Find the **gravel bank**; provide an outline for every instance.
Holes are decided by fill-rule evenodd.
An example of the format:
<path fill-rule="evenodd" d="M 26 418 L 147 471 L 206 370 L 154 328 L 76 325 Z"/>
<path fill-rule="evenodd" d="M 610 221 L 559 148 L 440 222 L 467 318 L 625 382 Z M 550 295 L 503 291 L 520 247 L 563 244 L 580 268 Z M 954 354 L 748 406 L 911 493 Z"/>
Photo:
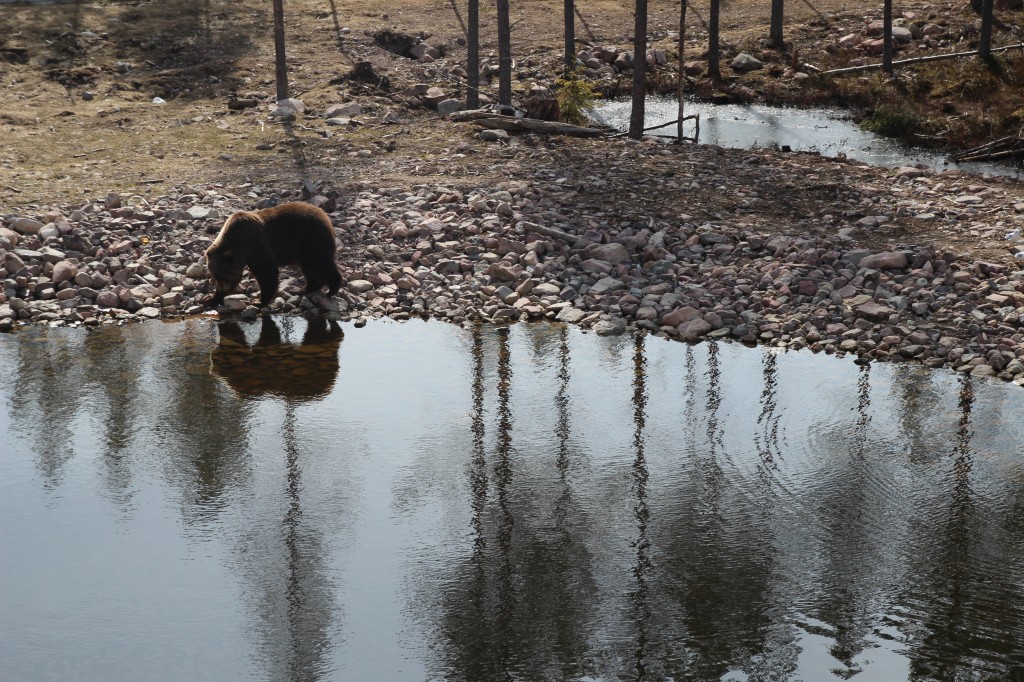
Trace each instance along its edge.
<path fill-rule="evenodd" d="M 916 362 L 1024 384 L 1024 273 L 1011 261 L 979 261 L 931 246 L 887 240 L 884 236 L 926 221 L 931 229 L 991 240 L 1024 225 L 1024 202 L 1017 184 L 907 168 L 893 171 L 766 152 L 693 148 L 680 151 L 655 144 L 609 143 L 609 157 L 602 169 L 551 164 L 552 150 L 494 145 L 509 180 L 487 187 L 459 181 L 318 193 L 308 198 L 329 211 L 335 224 L 345 288 L 324 313 L 341 319 L 425 316 L 461 323 L 552 319 L 591 328 L 601 335 L 638 329 L 687 341 L 720 338 L 854 355 L 867 360 Z M 110 195 L 84 204 L 0 216 L 0 331 L 32 323 L 89 326 L 204 313 L 202 302 L 211 292 L 202 253 L 232 211 L 300 197 L 297 190 L 247 186 L 183 188 L 160 197 Z M 628 186 L 631 160 L 664 156 L 672 171 L 646 180 L 633 201 L 607 206 L 599 197 Z M 297 271 L 285 270 L 273 313 L 315 314 L 319 307 L 298 295 L 302 285 Z M 260 314 L 256 281 L 247 278 L 219 313 L 251 318 Z M 772 202 L 781 185 L 810 199 L 785 220 Z M 730 213 L 699 216 L 702 191 L 733 197 Z M 656 199 L 682 192 L 693 200 L 682 206 Z"/>

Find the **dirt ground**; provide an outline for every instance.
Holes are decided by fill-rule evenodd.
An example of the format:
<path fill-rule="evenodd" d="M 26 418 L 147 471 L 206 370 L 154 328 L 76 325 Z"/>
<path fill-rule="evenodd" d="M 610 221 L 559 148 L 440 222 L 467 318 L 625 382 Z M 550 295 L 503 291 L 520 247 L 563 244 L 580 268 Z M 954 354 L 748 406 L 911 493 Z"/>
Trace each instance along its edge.
<path fill-rule="evenodd" d="M 426 0 L 384 3 L 361 0 L 285 0 L 290 95 L 304 101 L 308 115 L 289 127 L 267 121 L 266 112 L 275 92 L 271 5 L 264 0 L 174 0 L 158 2 L 70 2 L 48 5 L 0 4 L 0 80 L 4 96 L 0 116 L 0 213 L 70 205 L 114 191 L 158 196 L 176 188 L 216 185 L 241 191 L 250 184 L 297 188 L 307 181 L 319 187 L 390 186 L 472 177 L 476 183 L 502 179 L 501 163 L 483 152 L 472 125 L 451 123 L 395 94 L 419 82 L 439 86 L 453 97 L 463 97 L 465 2 Z M 843 103 L 864 114 L 884 102 L 918 112 L 918 138 L 945 144 L 968 144 L 1020 131 L 1024 114 L 1024 54 L 1002 52 L 995 74 L 971 59 L 939 62 L 888 78 L 876 71 L 835 79 L 813 77 L 799 85 L 783 74 L 794 58 L 822 69 L 850 64 L 855 55 L 835 49 L 837 38 L 881 18 L 881 2 L 854 9 L 839 0 L 788 1 L 786 17 L 787 53 L 767 49 L 769 5 L 765 0 L 728 0 L 721 11 L 724 84 L 717 86 L 698 76 L 691 86 L 703 94 L 805 104 Z M 527 0 L 512 6 L 516 98 L 522 98 L 530 81 L 551 82 L 561 67 L 562 2 Z M 633 20 L 628 2 L 584 0 L 577 3 L 577 44 L 630 49 Z M 946 29 L 944 46 L 913 50 L 913 55 L 972 49 L 977 18 L 966 3 L 940 5 L 916 1 L 896 5 L 899 20 L 938 23 Z M 648 29 L 652 46 L 668 50 L 670 63 L 651 78 L 655 85 L 672 83 L 678 35 L 678 4 L 651 3 Z M 390 53 L 376 44 L 372 35 L 383 28 L 422 36 L 445 55 L 434 63 L 422 63 Z M 561 148 L 568 159 L 600 169 L 610 143 L 561 137 L 528 143 Z M 363 125 L 330 128 L 312 117 L 334 103 L 354 100 L 364 107 Z M 706 49 L 706 1 L 689 5 L 687 59 L 700 60 Z M 1019 43 L 1024 11 L 1001 10 L 995 45 Z M 496 62 L 496 22 L 491 5 L 481 8 L 482 62 Z M 742 49 L 766 61 L 766 69 L 746 75 L 732 74 L 727 62 Z M 369 61 L 377 74 L 387 76 L 391 88 L 377 87 L 346 78 L 358 61 Z M 800 202 L 818 200 L 797 182 L 779 195 L 798 214 Z M 250 97 L 260 100 L 258 114 L 229 110 L 229 100 Z M 611 188 L 607 201 L 636 202 L 635 186 Z M 628 77 L 602 87 L 629 91 Z M 964 248 L 921 229 L 940 246 Z M 663 173 L 655 165 L 638 169 L 638 177 Z M 730 198 L 722 196 L 720 210 L 728 212 Z M 496 78 L 484 93 L 497 93 Z M 989 252 L 1006 252 L 993 242 Z M 396 123 L 382 122 L 389 111 Z"/>

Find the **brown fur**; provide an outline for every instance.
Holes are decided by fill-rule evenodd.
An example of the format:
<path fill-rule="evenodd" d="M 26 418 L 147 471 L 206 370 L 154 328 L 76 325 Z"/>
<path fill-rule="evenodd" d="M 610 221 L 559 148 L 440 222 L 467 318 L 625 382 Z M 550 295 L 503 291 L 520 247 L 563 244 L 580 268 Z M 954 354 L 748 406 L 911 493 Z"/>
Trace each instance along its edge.
<path fill-rule="evenodd" d="M 208 267 L 218 288 L 210 303 L 217 306 L 237 286 L 247 265 L 259 284 L 261 305 L 269 305 L 277 294 L 279 282 L 279 267 L 298 263 L 306 280 L 305 294 L 313 294 L 326 285 L 332 297 L 340 289 L 342 278 L 335 261 L 336 248 L 333 227 L 328 215 L 318 207 L 302 202 L 291 202 L 276 207 L 252 211 L 239 211 L 229 217 L 211 246 L 206 251 Z"/>

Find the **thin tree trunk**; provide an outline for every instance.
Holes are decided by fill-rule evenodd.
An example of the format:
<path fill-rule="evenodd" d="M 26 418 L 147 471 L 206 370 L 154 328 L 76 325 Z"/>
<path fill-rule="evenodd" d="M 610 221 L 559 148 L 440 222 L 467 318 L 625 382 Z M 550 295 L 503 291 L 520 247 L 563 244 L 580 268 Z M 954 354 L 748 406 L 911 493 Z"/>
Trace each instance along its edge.
<path fill-rule="evenodd" d="M 629 131 L 629 138 L 641 140 L 645 115 L 646 80 L 647 22 L 647 0 L 636 0 L 635 9 L 633 64 L 632 103 Z"/>
<path fill-rule="evenodd" d="M 678 106 L 677 139 L 681 145 L 683 138 L 684 98 L 685 71 L 684 68 L 685 60 L 684 55 L 686 22 L 687 4 L 687 0 L 681 0 L 680 11 L 679 30 L 678 53 L 678 81 L 677 86 Z"/>
<path fill-rule="evenodd" d="M 511 83 L 511 62 L 510 15 L 509 0 L 497 0 L 498 61 L 499 69 L 499 85 L 498 100 L 500 104 L 510 105 L 512 100 Z"/>
<path fill-rule="evenodd" d="M 568 79 L 574 69 L 575 63 L 575 13 L 574 0 L 564 0 L 564 45 L 565 53 L 564 57 L 565 71 L 565 75 Z"/>
<path fill-rule="evenodd" d="M 273 0 L 274 32 L 276 67 L 276 85 L 277 99 L 280 101 L 288 98 L 288 90 L 284 27 L 283 6 L 283 0 Z"/>
<path fill-rule="evenodd" d="M 708 75 L 715 82 L 721 81 L 720 60 L 720 47 L 719 43 L 720 25 L 720 0 L 711 0 L 710 4 L 708 25 L 709 35 L 708 58 Z"/>
<path fill-rule="evenodd" d="M 772 0 L 771 5 L 770 32 L 770 43 L 773 48 L 781 51 L 784 47 L 784 38 L 783 34 L 784 20 L 784 0 Z"/>
<path fill-rule="evenodd" d="M 892 0 L 884 0 L 883 7 L 883 71 L 890 74 L 893 72 L 892 61 L 893 49 L 892 26 Z"/>
<path fill-rule="evenodd" d="M 467 23 L 467 78 L 468 82 L 467 103 L 467 109 L 479 109 L 479 89 L 480 85 L 479 74 L 479 0 L 468 0 Z"/>
<path fill-rule="evenodd" d="M 984 0 L 982 6 L 981 23 L 978 52 L 980 57 L 983 61 L 989 61 L 991 58 L 991 43 L 993 19 L 993 0 Z"/>

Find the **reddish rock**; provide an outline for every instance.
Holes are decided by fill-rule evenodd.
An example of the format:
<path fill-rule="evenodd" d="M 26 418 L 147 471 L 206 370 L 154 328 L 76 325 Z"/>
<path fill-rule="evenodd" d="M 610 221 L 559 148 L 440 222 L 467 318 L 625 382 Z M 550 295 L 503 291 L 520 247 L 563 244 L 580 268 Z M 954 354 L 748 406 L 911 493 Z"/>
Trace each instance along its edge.
<path fill-rule="evenodd" d="M 702 319 L 701 313 L 692 307 L 686 306 L 670 311 L 661 318 L 661 324 L 665 326 L 678 326 L 696 319 Z"/>
<path fill-rule="evenodd" d="M 609 262 L 607 263 L 616 264 L 629 259 L 629 253 L 623 244 L 615 243 L 597 244 L 591 245 L 586 248 L 587 255 L 594 259 Z"/>
<path fill-rule="evenodd" d="M 888 306 L 872 301 L 859 305 L 855 310 L 858 317 L 876 320 L 887 320 L 894 311 Z"/>
<path fill-rule="evenodd" d="M 677 333 L 680 339 L 686 341 L 692 341 L 701 338 L 713 329 L 711 325 L 702 319 L 696 319 L 680 324 L 677 328 Z"/>
<path fill-rule="evenodd" d="M 809 296 L 814 296 L 817 292 L 817 284 L 811 280 L 801 280 L 797 286 L 797 290 L 800 295 Z"/>
<path fill-rule="evenodd" d="M 491 265 L 488 269 L 487 273 L 491 278 L 496 280 L 514 282 L 518 277 L 518 273 L 515 268 L 503 262 L 498 262 Z"/>

